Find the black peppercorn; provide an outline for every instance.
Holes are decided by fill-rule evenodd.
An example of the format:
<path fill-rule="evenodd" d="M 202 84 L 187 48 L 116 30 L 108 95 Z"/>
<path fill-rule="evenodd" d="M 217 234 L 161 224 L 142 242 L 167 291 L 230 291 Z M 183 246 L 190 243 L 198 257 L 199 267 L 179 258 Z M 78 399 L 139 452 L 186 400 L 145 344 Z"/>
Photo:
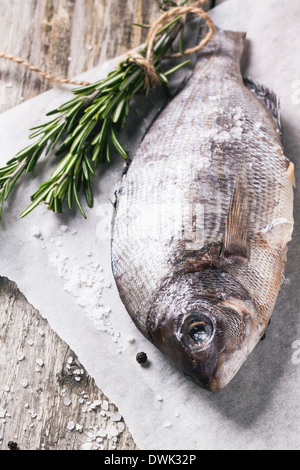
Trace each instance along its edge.
<path fill-rule="evenodd" d="M 136 355 L 136 359 L 139 364 L 144 364 L 147 360 L 147 356 L 145 352 L 140 352 Z"/>
<path fill-rule="evenodd" d="M 16 442 L 10 441 L 8 443 L 8 448 L 11 450 L 19 450 L 18 448 L 18 444 Z"/>

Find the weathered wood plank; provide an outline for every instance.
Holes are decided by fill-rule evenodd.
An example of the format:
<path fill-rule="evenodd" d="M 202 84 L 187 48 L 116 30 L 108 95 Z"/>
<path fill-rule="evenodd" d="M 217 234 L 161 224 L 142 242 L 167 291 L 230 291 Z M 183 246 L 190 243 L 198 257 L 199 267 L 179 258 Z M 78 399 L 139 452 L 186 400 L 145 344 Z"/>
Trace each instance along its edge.
<path fill-rule="evenodd" d="M 158 1 L 138 0 L 37 0 L 0 0 L 0 50 L 26 59 L 46 72 L 52 73 L 58 76 L 72 78 L 89 69 L 98 65 L 111 58 L 119 55 L 144 42 L 148 30 L 132 25 L 135 23 L 152 24 L 159 15 Z M 0 63 L 0 113 L 57 85 L 49 82 L 32 73 L 18 65 L 2 59 Z M 208 0 L 202 5 L 207 10 L 212 2 Z"/>
<path fill-rule="evenodd" d="M 157 1 L 139 0 L 126 1 L 122 0 L 25 0 L 0 0 L 0 38 L 1 50 L 22 57 L 47 72 L 60 76 L 72 78 L 89 69 L 142 43 L 148 31 L 133 25 L 133 23 L 151 23 L 157 18 L 159 11 Z M 0 63 L 0 111 L 2 112 L 56 85 L 48 82 L 18 65 L 2 59 Z"/>
<path fill-rule="evenodd" d="M 15 441 L 21 450 L 73 450 L 85 448 L 105 449 L 137 449 L 130 433 L 123 420 L 117 413 L 117 408 L 98 388 L 67 344 L 59 338 L 39 312 L 28 303 L 15 284 L 4 278 L 0 278 L 0 445 L 0 449 L 7 450 L 8 441 Z"/>

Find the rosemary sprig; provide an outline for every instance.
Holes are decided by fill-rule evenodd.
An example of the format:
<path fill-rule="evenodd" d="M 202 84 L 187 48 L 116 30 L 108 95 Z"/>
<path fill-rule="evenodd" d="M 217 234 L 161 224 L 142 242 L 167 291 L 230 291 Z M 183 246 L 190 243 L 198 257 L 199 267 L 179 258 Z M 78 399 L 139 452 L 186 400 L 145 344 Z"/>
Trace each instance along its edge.
<path fill-rule="evenodd" d="M 62 211 L 62 205 L 67 199 L 68 208 L 72 208 L 74 199 L 85 219 L 86 215 L 81 202 L 81 193 L 84 193 L 88 207 L 93 207 L 93 198 L 92 181 L 95 174 L 95 169 L 101 160 L 110 162 L 110 150 L 112 145 L 124 159 L 128 158 L 126 151 L 117 138 L 117 130 L 123 127 L 128 116 L 130 99 L 135 95 L 141 93 L 148 94 L 151 86 L 146 80 L 145 71 L 138 65 L 127 58 L 113 71 L 105 78 L 90 85 L 72 90 L 74 97 L 54 110 L 50 111 L 47 115 L 57 117 L 32 129 L 29 139 L 35 139 L 33 143 L 21 151 L 0 170 L 0 218 L 4 202 L 7 198 L 23 173 L 33 173 L 40 158 L 54 151 L 61 159 L 48 180 L 42 183 L 31 197 L 32 203 L 21 213 L 20 217 L 24 217 L 43 201 L 47 207 L 57 213 Z M 184 26 L 178 17 L 163 28 L 158 34 L 154 49 L 154 58 L 153 62 L 157 75 L 163 84 L 168 82 L 168 76 L 187 64 L 189 60 L 182 62 L 162 74 L 161 70 L 162 60 L 166 52 L 170 49 L 177 34 L 181 34 Z M 147 49 L 147 45 L 138 52 L 145 56 Z M 170 2 L 163 1 L 161 6 L 168 7 Z"/>

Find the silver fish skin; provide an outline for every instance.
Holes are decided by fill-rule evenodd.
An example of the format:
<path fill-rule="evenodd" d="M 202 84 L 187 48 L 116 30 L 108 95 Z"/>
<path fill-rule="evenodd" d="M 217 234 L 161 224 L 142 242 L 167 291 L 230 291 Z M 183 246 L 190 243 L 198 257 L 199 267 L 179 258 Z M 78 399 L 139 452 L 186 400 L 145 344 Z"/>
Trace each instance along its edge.
<path fill-rule="evenodd" d="M 230 382 L 261 338 L 272 314 L 280 287 L 287 254 L 287 244 L 291 239 L 293 228 L 293 200 L 294 166 L 284 155 L 277 97 L 264 87 L 241 77 L 240 62 L 244 47 L 245 34 L 217 29 L 208 45 L 200 52 L 194 72 L 186 86 L 164 109 L 148 131 L 118 189 L 112 231 L 112 268 L 120 296 L 130 316 L 140 331 L 172 361 L 178 369 L 201 386 L 212 391 L 221 390 Z"/>

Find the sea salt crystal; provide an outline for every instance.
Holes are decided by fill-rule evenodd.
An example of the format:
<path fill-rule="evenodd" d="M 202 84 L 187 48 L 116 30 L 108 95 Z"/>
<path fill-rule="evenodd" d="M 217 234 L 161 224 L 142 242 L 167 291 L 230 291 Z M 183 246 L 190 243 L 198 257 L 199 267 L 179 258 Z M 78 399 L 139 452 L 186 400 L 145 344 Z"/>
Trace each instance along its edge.
<path fill-rule="evenodd" d="M 73 357 L 70 356 L 67 360 L 68 364 L 72 364 L 73 362 Z"/>
<path fill-rule="evenodd" d="M 157 399 L 155 400 L 162 401 L 163 401 L 163 399 L 161 395 L 160 394 L 156 394 L 155 398 Z"/>
<path fill-rule="evenodd" d="M 107 433 L 105 429 L 100 428 L 100 429 L 96 431 L 96 436 L 98 437 L 105 438 L 107 435 Z"/>
<path fill-rule="evenodd" d="M 33 237 L 37 238 L 41 238 L 41 234 L 40 230 L 38 226 L 33 226 L 30 228 L 30 232 Z"/>
<path fill-rule="evenodd" d="M 103 410 L 108 411 L 109 402 L 107 400 L 103 400 L 102 407 Z"/>
<path fill-rule="evenodd" d="M 64 400 L 64 404 L 67 406 L 69 406 L 71 404 L 71 400 L 70 399 L 66 397 Z"/>
<path fill-rule="evenodd" d="M 38 330 L 38 333 L 42 336 L 44 336 L 44 332 L 40 327 Z"/>
<path fill-rule="evenodd" d="M 114 437 L 118 436 L 119 432 L 117 428 L 116 428 L 114 424 L 113 426 L 112 424 L 107 428 L 108 434 L 108 439 L 110 439 Z"/>
<path fill-rule="evenodd" d="M 163 425 L 164 428 L 168 428 L 172 427 L 172 423 L 169 421 L 165 421 Z"/>
<path fill-rule="evenodd" d="M 24 353 L 21 351 L 19 351 L 17 356 L 18 360 L 18 361 L 22 361 L 25 357 Z"/>
<path fill-rule="evenodd" d="M 92 450 L 92 444 L 91 442 L 87 442 L 82 445 L 82 450 Z"/>
<path fill-rule="evenodd" d="M 5 418 L 6 412 L 6 410 L 2 409 L 0 409 L 0 418 Z"/>
<path fill-rule="evenodd" d="M 117 424 L 118 432 L 121 433 L 123 432 L 125 428 L 125 424 L 121 421 L 120 420 Z"/>
<path fill-rule="evenodd" d="M 76 424 L 76 429 L 78 432 L 82 432 L 83 430 L 83 426 L 79 424 Z"/>
<path fill-rule="evenodd" d="M 4 391 L 9 392 L 10 390 L 9 386 L 5 386 L 4 389 Z"/>
<path fill-rule="evenodd" d="M 133 336 L 129 335 L 127 337 L 127 342 L 130 342 L 128 343 L 133 344 L 135 342 L 135 338 Z"/>
<path fill-rule="evenodd" d="M 115 422 L 121 421 L 122 417 L 120 413 L 118 412 L 116 412 L 111 415 L 111 420 Z"/>
<path fill-rule="evenodd" d="M 28 345 L 32 346 L 33 345 L 33 341 L 30 339 L 28 339 L 27 342 Z"/>
<path fill-rule="evenodd" d="M 73 421 L 69 421 L 67 424 L 67 429 L 71 431 L 75 428 L 75 425 Z"/>
<path fill-rule="evenodd" d="M 40 358 L 39 357 L 36 361 L 36 362 L 41 368 L 44 364 L 44 363 L 42 359 Z"/>
<path fill-rule="evenodd" d="M 29 384 L 29 383 L 26 379 L 22 379 L 20 383 L 21 383 L 22 387 L 27 388 Z"/>
<path fill-rule="evenodd" d="M 101 406 L 101 401 L 99 400 L 95 400 L 90 404 L 90 408 L 92 409 L 95 409 L 100 406 Z"/>

